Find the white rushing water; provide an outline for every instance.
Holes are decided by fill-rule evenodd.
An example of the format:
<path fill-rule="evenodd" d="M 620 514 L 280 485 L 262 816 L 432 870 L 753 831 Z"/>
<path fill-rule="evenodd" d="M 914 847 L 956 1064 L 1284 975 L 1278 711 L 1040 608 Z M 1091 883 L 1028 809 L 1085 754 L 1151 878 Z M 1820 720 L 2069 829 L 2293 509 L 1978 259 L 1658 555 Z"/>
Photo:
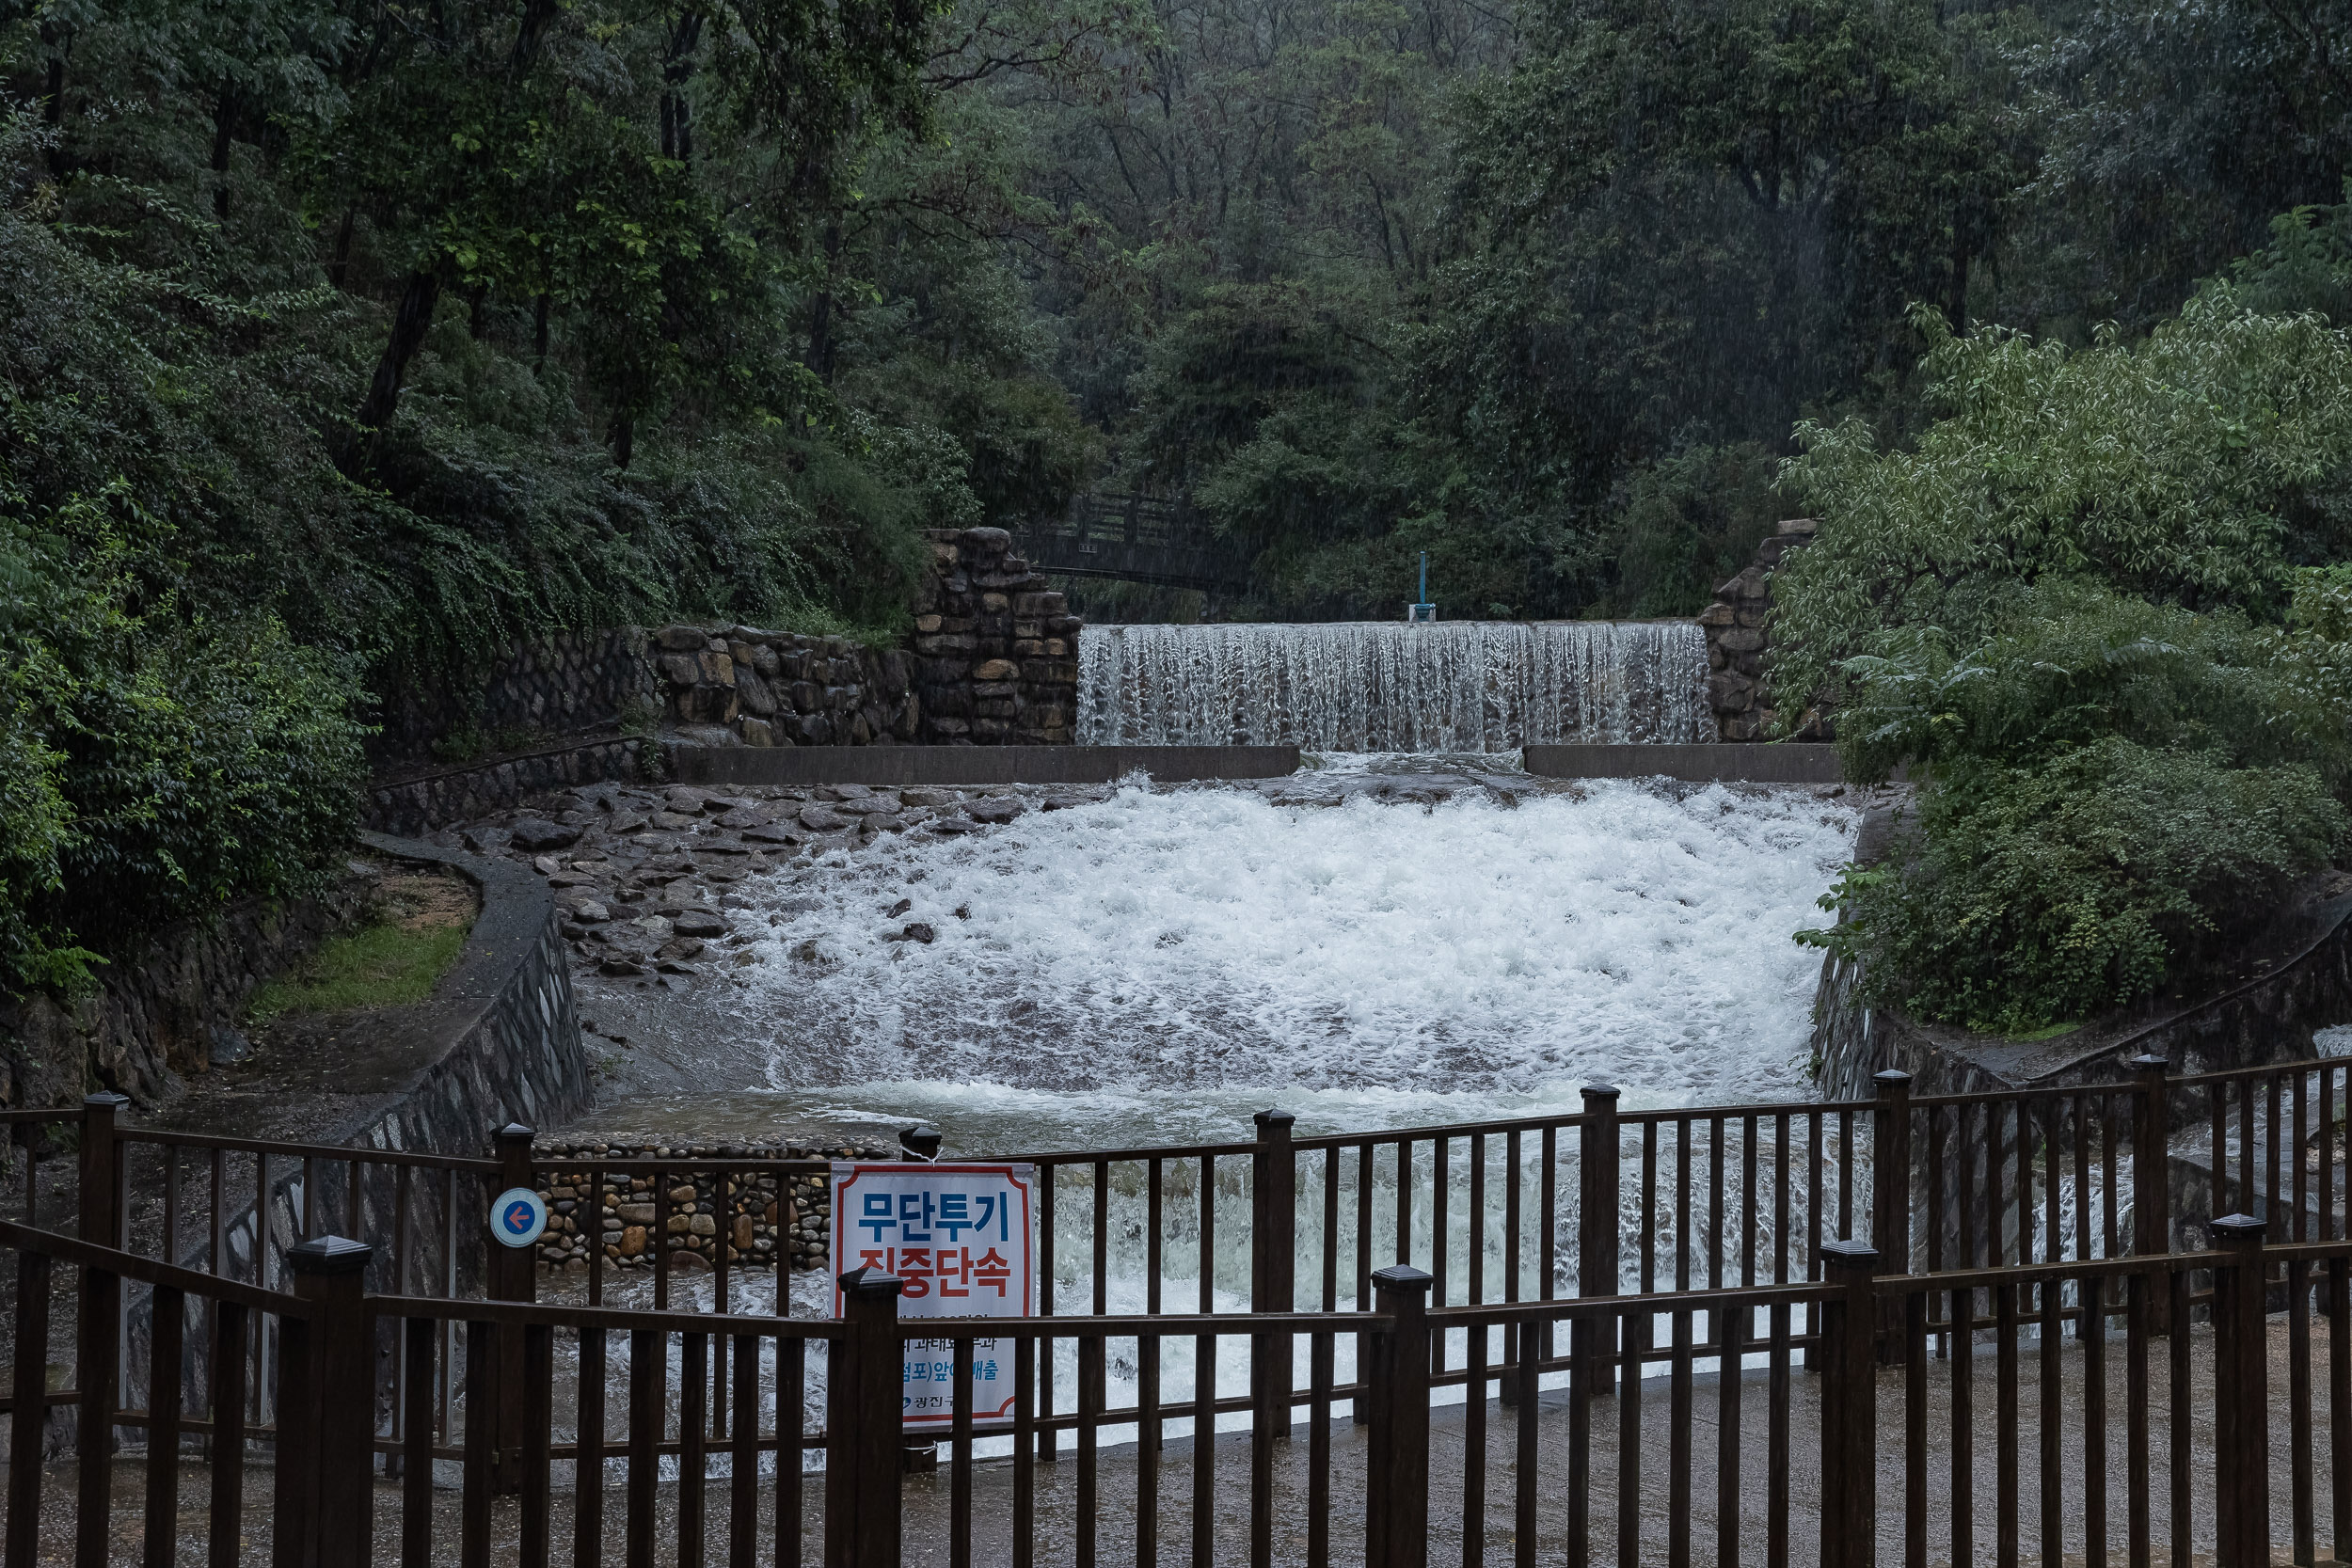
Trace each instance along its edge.
<path fill-rule="evenodd" d="M 937 1122 L 955 1149 L 1095 1147 L 1237 1137 L 1269 1103 L 1296 1112 L 1303 1131 L 1467 1119 L 1572 1106 L 1580 1084 L 1613 1079 L 1636 1104 L 1782 1098 L 1801 1092 L 1817 958 L 1790 941 L 1849 849 L 1852 813 L 1808 791 L 1669 790 L 1601 782 L 1506 805 L 1475 790 L 1438 806 L 1355 799 L 1343 806 L 1276 805 L 1273 791 L 1124 789 L 1106 801 L 1025 816 L 1009 828 L 961 840 L 914 835 L 748 889 L 771 911 L 735 1021 L 765 1037 L 769 1085 L 799 1115 Z M 912 920 L 933 927 L 933 943 L 888 940 Z"/>
<path fill-rule="evenodd" d="M 1363 752 L 1502 752 L 1535 742 L 1692 742 L 1715 739 L 1713 721 L 1703 698 L 1708 661 L 1703 635 L 1695 623 L 1450 623 L 1092 626 L 1080 641 L 1079 738 L 1087 744 L 1298 745 L 1309 750 Z"/>
<path fill-rule="evenodd" d="M 1358 795 L 1343 806 L 1280 804 L 1287 788 L 1122 789 L 1107 800 L 1028 816 L 982 835 L 894 838 L 741 887 L 768 922 L 727 1006 L 698 1017 L 702 1051 L 765 1064 L 766 1092 L 729 1097 L 736 1124 L 713 1128 L 707 1093 L 610 1108 L 601 1120 L 695 1126 L 698 1139 L 833 1123 L 880 1138 L 919 1117 L 941 1128 L 951 1154 L 1246 1139 L 1253 1112 L 1276 1105 L 1296 1114 L 1300 1133 L 1569 1112 L 1586 1082 L 1616 1082 L 1629 1107 L 1803 1098 L 1816 957 L 1790 940 L 1851 848 L 1854 813 L 1809 789 L 1684 788 L 1607 782 L 1528 794 L 1516 806 L 1475 787 L 1439 804 Z M 1147 1305 L 1139 1172 L 1122 1165 L 1114 1170 L 1107 1307 L 1132 1312 Z M 1220 1167 L 1211 1299 L 1220 1311 L 1244 1307 L 1249 1268 L 1245 1161 Z M 1183 1164 L 1168 1171 L 1164 1303 L 1181 1310 L 1200 1298 L 1198 1173 Z M 1061 1310 L 1083 1309 L 1092 1291 L 1086 1173 L 1065 1177 L 1056 1275 Z M 1486 1253 L 1490 1289 L 1502 1276 L 1502 1235 L 1491 1214 L 1472 1232 L 1457 1208 L 1450 1272 L 1457 1300 L 1469 1250 Z M 1197 1372 L 1188 1339 L 1163 1345 L 1164 1397 L 1189 1398 Z M 1297 1221 L 1304 1275 L 1320 1257 L 1320 1211 L 1308 1180 Z M 1113 1404 L 1133 1398 L 1135 1342 L 1115 1343 L 1108 1375 Z M 1221 1392 L 1247 1386 L 1247 1340 L 1219 1348 Z M 1383 1174 L 1372 1203 L 1374 1234 L 1393 1234 L 1393 1177 Z M 796 1311 L 824 1311 L 822 1275 L 795 1280 Z M 1074 1345 L 1056 1351 L 1059 1408 L 1075 1384 Z M 738 1307 L 766 1306 L 768 1284 L 747 1279 Z M 888 940 L 916 920 L 937 933 L 932 942 Z M 709 1281 L 685 1279 L 678 1302 L 707 1303 Z M 1488 1148 L 1490 1192 L 1502 1191 L 1504 1149 Z M 1468 1191 L 1467 1149 L 1455 1146 L 1456 1192 Z M 1342 1337 L 1339 1376 L 1352 1376 L 1354 1345 Z"/>

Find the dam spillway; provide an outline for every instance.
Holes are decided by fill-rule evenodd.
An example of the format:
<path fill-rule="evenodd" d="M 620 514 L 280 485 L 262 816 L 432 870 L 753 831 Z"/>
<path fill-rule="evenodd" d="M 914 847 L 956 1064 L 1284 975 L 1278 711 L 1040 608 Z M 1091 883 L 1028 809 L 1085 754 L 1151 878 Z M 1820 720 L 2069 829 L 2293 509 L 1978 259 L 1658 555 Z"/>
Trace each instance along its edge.
<path fill-rule="evenodd" d="M 1092 626 L 1080 639 L 1078 738 L 1093 745 L 1296 745 L 1312 752 L 1490 752 L 1546 743 L 1698 742 L 1716 738 L 1704 693 L 1708 667 L 1704 635 L 1692 622 L 1457 622 Z"/>

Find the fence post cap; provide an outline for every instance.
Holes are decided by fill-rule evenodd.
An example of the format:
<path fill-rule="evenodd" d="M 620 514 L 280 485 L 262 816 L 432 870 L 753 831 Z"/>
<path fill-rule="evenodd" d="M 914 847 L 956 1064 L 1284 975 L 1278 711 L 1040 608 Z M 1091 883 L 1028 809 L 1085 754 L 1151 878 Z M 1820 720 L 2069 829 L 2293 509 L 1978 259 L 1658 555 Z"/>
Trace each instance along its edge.
<path fill-rule="evenodd" d="M 2241 1213 L 2214 1218 L 2209 1223 L 2209 1228 L 2217 1243 L 2257 1242 L 2262 1241 L 2266 1229 L 2266 1222 L 2263 1219 Z"/>
<path fill-rule="evenodd" d="M 1429 1290 L 1434 1285 L 1434 1278 L 1430 1274 L 1406 1264 L 1393 1264 L 1373 1272 L 1371 1278 L 1375 1287 L 1419 1292 Z"/>
<path fill-rule="evenodd" d="M 845 1294 L 854 1299 L 872 1300 L 895 1298 L 903 1291 L 906 1281 L 901 1278 L 868 1265 L 841 1274 L 837 1281 Z"/>
<path fill-rule="evenodd" d="M 944 1143 L 944 1135 L 927 1124 L 918 1124 L 899 1131 L 898 1140 L 905 1154 L 916 1160 L 927 1162 L 935 1161 Z"/>
<path fill-rule="evenodd" d="M 518 1122 L 510 1122 L 495 1131 L 494 1137 L 500 1142 L 527 1141 L 535 1135 L 532 1129 Z"/>
<path fill-rule="evenodd" d="M 339 1236 L 326 1235 L 308 1239 L 290 1248 L 285 1255 L 288 1267 L 297 1275 L 330 1277 L 356 1273 L 366 1269 L 375 1250 L 370 1244 Z"/>
<path fill-rule="evenodd" d="M 2143 1071 L 2162 1071 L 2169 1069 L 2167 1056 L 2151 1053 L 2142 1053 L 2128 1058 L 2125 1065 Z"/>
<path fill-rule="evenodd" d="M 1832 1240 L 1822 1243 L 1820 1249 L 1823 1256 L 1833 1261 L 1852 1266 L 1874 1263 L 1880 1259 L 1878 1249 L 1869 1243 L 1857 1240 Z"/>
<path fill-rule="evenodd" d="M 1582 1085 L 1581 1092 L 1586 1100 L 1601 1099 L 1614 1100 L 1620 1097 L 1621 1090 L 1616 1086 L 1606 1082 Z"/>
<path fill-rule="evenodd" d="M 1913 1082 L 1913 1075 L 1899 1069 L 1888 1069 L 1873 1074 L 1872 1082 L 1879 1085 L 1882 1094 L 1906 1087 Z"/>
<path fill-rule="evenodd" d="M 1279 1129 L 1286 1135 L 1295 1120 L 1294 1113 L 1274 1109 L 1255 1113 L 1253 1120 L 1263 1135 Z"/>
<path fill-rule="evenodd" d="M 86 1096 L 83 1104 L 86 1110 L 102 1110 L 118 1111 L 131 1103 L 129 1097 L 111 1091 L 100 1091 Z"/>

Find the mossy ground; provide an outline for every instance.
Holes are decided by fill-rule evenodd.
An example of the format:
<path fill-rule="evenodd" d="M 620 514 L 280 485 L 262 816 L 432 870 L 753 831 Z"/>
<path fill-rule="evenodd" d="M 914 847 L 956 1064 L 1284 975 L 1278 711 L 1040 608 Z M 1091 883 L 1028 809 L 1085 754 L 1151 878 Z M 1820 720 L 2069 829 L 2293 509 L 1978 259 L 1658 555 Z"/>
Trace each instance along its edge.
<path fill-rule="evenodd" d="M 264 984 L 255 994 L 248 1016 L 256 1027 L 280 1017 L 408 1005 L 424 1000 L 458 956 L 473 921 L 476 907 L 470 886 L 446 874 L 389 874 L 380 885 L 368 924 L 329 940 L 298 967 Z"/>

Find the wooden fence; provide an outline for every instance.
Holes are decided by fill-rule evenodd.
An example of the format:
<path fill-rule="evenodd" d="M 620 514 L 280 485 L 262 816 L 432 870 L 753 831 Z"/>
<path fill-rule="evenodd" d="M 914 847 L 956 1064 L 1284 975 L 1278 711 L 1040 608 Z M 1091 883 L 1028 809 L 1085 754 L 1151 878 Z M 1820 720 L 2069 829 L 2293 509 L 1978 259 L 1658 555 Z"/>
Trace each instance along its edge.
<path fill-rule="evenodd" d="M 779 1314 L 743 1312 L 732 1292 L 755 1263 L 719 1244 L 707 1312 L 672 1311 L 672 1255 L 658 1246 L 643 1309 L 608 1305 L 606 1258 L 592 1248 L 585 1306 L 541 1305 L 530 1255 L 489 1246 L 482 1221 L 493 1191 L 540 1180 L 652 1180 L 659 1239 L 674 1178 L 795 1188 L 820 1162 L 533 1157 L 528 1129 L 503 1129 L 484 1160 L 204 1137 L 120 1127 L 112 1095 L 72 1112 L 10 1112 L 24 1222 L 0 1227 L 17 1260 L 11 1439 L 8 1490 L 8 1568 L 38 1561 L 548 1561 L 562 1537 L 578 1562 L 898 1562 L 902 1522 L 946 1562 L 1492 1562 L 1895 1560 L 2247 1561 L 2273 1535 L 2305 1563 L 2352 1546 L 2352 1378 L 2344 1061 L 2178 1077 L 2142 1060 L 2087 1088 L 1928 1098 L 1884 1073 L 1872 1101 L 1628 1111 L 1602 1086 L 1573 1116 L 1299 1138 L 1278 1112 L 1233 1144 L 1020 1155 L 1040 1166 L 1042 1316 L 904 1330 L 947 1345 L 961 1415 L 942 1483 L 901 1480 L 894 1287 L 872 1266 L 842 1323 L 789 1318 L 789 1249 L 769 1259 Z M 1009 1430 L 972 1431 L 967 1342 L 1009 1342 L 1019 1400 Z M 1128 1264 L 1143 1275 L 1143 1312 L 1113 1314 L 1108 1282 Z M 2185 1193 L 2252 1213 L 2205 1225 Z M 70 1227 L 45 1171 L 74 1170 Z M 621 1528 L 608 1539 L 606 1481 L 618 1469 Z M 1188 1267 L 1197 1311 L 1162 1299 Z M 47 1314 L 72 1270 L 71 1329 Z"/>
<path fill-rule="evenodd" d="M 2202 1253 L 1885 1276 L 1866 1243 L 1829 1243 L 1820 1283 L 1432 1310 L 1426 1273 L 1395 1265 L 1376 1272 L 1372 1313 L 1212 1314 L 901 1323 L 895 1277 L 853 1274 L 838 1322 L 367 1294 L 363 1244 L 316 1237 L 292 1251 L 292 1291 L 266 1291 L 25 1226 L 0 1223 L 0 1243 L 18 1255 L 5 1563 L 421 1564 L 802 1564 L 873 1568 L 908 1561 L 1302 1563 L 1519 1563 L 1996 1561 L 2268 1564 L 2275 1544 L 2313 1563 L 2324 1489 L 2331 1556 L 2352 1529 L 2347 1291 L 2352 1243 L 2265 1243 L 2260 1221 L 2228 1217 Z M 978 1455 L 970 1350 L 954 1353 L 954 1421 L 941 1484 L 905 1476 L 900 1348 L 905 1338 L 1012 1340 L 1018 1400 L 1004 1461 Z M 1233 1441 L 1202 1445 L 1192 1402 L 1104 1399 L 1113 1349 L 1232 1338 L 1246 1344 L 1256 1374 Z M 147 1402 L 119 1404 L 105 1369 L 126 1283 L 155 1294 Z M 50 1287 L 57 1269 L 75 1273 L 76 1386 L 47 1386 Z M 1075 1342 L 1077 1408 L 1047 1418 L 1034 1400 L 1039 1358 L 1057 1339 Z M 462 1345 L 457 1430 L 445 1440 L 429 1416 L 444 1324 Z M 374 1371 L 388 1338 L 405 1343 L 405 1433 L 381 1436 Z M 1493 1334 L 1560 1329 L 1564 1354 L 1488 1366 Z M 209 1386 L 186 1401 L 182 1324 L 192 1318 L 213 1343 Z M 246 1424 L 245 1391 L 266 1375 L 279 1389 L 273 1426 Z M 1359 1332 L 1371 1341 L 1357 1382 L 1333 1379 L 1336 1342 Z M 1301 1341 L 1313 1372 L 1296 1395 L 1265 1376 Z M 40 1462 L 51 1410 L 72 1411 L 71 1455 Z M 712 1347 L 733 1346 L 731 1413 L 715 1413 Z M 1069 1465 L 1043 1461 L 1032 1437 L 1050 1421 L 1074 1439 Z M 1448 1328 L 1470 1332 L 1465 1366 L 1438 1372 L 1432 1348 Z M 624 1364 L 618 1432 L 607 1398 L 614 1350 Z M 822 1407 L 809 1419 L 811 1345 L 824 1370 Z"/>

